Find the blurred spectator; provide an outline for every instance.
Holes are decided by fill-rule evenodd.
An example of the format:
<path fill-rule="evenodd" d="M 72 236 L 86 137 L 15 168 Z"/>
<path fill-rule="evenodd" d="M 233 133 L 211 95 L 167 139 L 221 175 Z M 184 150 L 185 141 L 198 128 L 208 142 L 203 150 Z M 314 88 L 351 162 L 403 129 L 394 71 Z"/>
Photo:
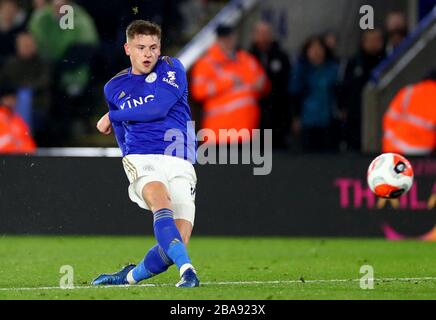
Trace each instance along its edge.
<path fill-rule="evenodd" d="M 35 11 L 45 7 L 47 4 L 49 0 L 33 0 L 32 3 L 33 7 Z"/>
<path fill-rule="evenodd" d="M 188 36 L 192 37 L 196 33 L 208 22 L 208 13 L 207 6 L 211 2 L 203 0 L 187 0 L 180 8 L 181 15 L 183 16 L 184 25 L 183 28 L 183 33 Z"/>
<path fill-rule="evenodd" d="M 339 59 L 337 53 L 337 42 L 338 44 L 337 34 L 334 32 L 330 30 L 323 34 L 323 40 L 325 44 L 329 50 L 331 55 L 334 59 L 339 61 Z"/>
<path fill-rule="evenodd" d="M 274 38 L 271 25 L 264 21 L 260 21 L 255 25 L 253 35 L 253 43 L 250 51 L 261 63 L 271 81 L 272 87 L 270 94 L 260 100 L 261 114 L 260 129 L 273 129 L 273 148 L 286 148 L 287 144 L 287 138 L 290 132 L 290 118 L 288 92 L 288 83 L 291 66 L 287 54 L 281 49 L 280 45 Z"/>
<path fill-rule="evenodd" d="M 382 146 L 383 152 L 393 152 L 408 155 L 428 155 L 436 150 L 436 70 L 434 70 L 418 84 L 408 86 L 402 89 L 394 98 L 384 116 L 383 123 L 383 128 L 384 134 Z"/>
<path fill-rule="evenodd" d="M 91 71 L 90 66 L 98 44 L 98 35 L 93 20 L 83 8 L 71 1 L 65 0 L 52 0 L 50 4 L 34 12 L 31 17 L 29 25 L 30 30 L 34 37 L 41 57 L 53 63 L 54 74 L 53 115 L 56 120 L 56 126 L 51 126 L 54 145 L 61 145 L 69 142 L 74 129 L 80 133 L 90 130 L 89 118 L 93 112 L 87 91 L 89 87 L 91 78 Z M 63 15 L 60 8 L 65 5 L 70 5 L 74 11 L 73 29 L 64 29 L 60 27 L 60 21 Z"/>
<path fill-rule="evenodd" d="M 337 149 L 338 139 L 335 124 L 337 105 L 336 95 L 338 72 L 338 64 L 331 57 L 330 51 L 324 43 L 322 37 L 316 36 L 308 39 L 304 45 L 302 50 L 302 54 L 292 73 L 289 89 L 292 96 L 294 111 L 296 117 L 293 122 L 293 130 L 296 135 L 301 134 L 303 151 L 308 152 L 316 152 L 333 151 Z"/>
<path fill-rule="evenodd" d="M 26 15 L 24 11 L 20 8 L 15 0 L 0 0 L 0 66 L 5 60 L 8 56 L 14 53 L 15 38 L 17 34 L 25 29 L 26 19 Z"/>
<path fill-rule="evenodd" d="M 93 80 L 98 81 L 105 82 L 120 70 L 124 69 L 128 59 L 125 54 L 123 47 L 125 40 L 125 27 L 128 26 L 121 23 L 125 11 L 129 10 L 128 14 L 133 16 L 133 9 L 135 5 L 130 6 L 126 4 L 126 0 L 111 0 L 110 6 L 104 1 L 75 0 L 75 2 L 86 10 L 93 19 L 96 28 L 99 36 L 99 46 L 92 66 Z M 138 19 L 143 14 L 138 7 L 138 13 L 134 19 Z"/>
<path fill-rule="evenodd" d="M 193 98 L 202 103 L 204 112 L 202 127 L 213 130 L 219 141 L 208 141 L 221 143 L 234 142 L 250 142 L 252 129 L 259 128 L 260 112 L 258 102 L 260 98 L 270 91 L 270 83 L 262 67 L 254 56 L 247 52 L 236 48 L 237 36 L 234 27 L 221 25 L 217 29 L 217 40 L 203 57 L 199 59 L 193 67 L 192 73 L 191 90 Z M 244 134 L 238 138 L 236 134 L 231 134 L 229 139 L 225 141 L 219 140 L 219 129 L 248 129 L 250 133 Z"/>
<path fill-rule="evenodd" d="M 344 77 L 342 81 L 340 100 L 340 109 L 344 112 L 345 122 L 345 139 L 348 150 L 361 151 L 361 122 L 362 100 L 362 93 L 365 86 L 369 80 L 372 71 L 384 58 L 384 43 L 382 31 L 378 29 L 364 31 L 361 36 L 360 49 L 356 56 L 351 59 L 346 65 Z"/>
<path fill-rule="evenodd" d="M 31 153 L 35 151 L 36 147 L 35 143 L 32 138 L 28 126 L 18 113 L 15 110 L 17 99 L 14 89 L 2 86 L 0 89 L 0 153 L 11 153 L 15 154 L 22 153 Z"/>
<path fill-rule="evenodd" d="M 47 126 L 47 118 L 49 113 L 50 103 L 50 72 L 48 64 L 39 57 L 37 52 L 35 43 L 30 33 L 24 32 L 18 35 L 16 41 L 16 55 L 9 58 L 5 63 L 1 69 L 0 74 L 0 86 L 10 85 L 16 88 L 27 88 L 32 90 L 33 100 L 32 104 L 34 117 L 33 127 L 35 132 L 35 137 L 40 145 L 40 138 L 44 136 L 43 133 Z"/>
<path fill-rule="evenodd" d="M 92 19 L 85 10 L 71 1 L 65 0 L 53 0 L 51 5 L 47 5 L 34 13 L 31 17 L 29 24 L 30 30 L 34 37 L 37 44 L 40 55 L 45 59 L 55 63 L 62 69 L 60 81 L 62 86 L 69 95 L 76 95 L 80 94 L 90 78 L 88 65 L 92 56 L 94 50 L 98 44 L 98 36 Z M 74 11 L 74 24 L 73 29 L 64 29 L 60 27 L 60 19 L 62 18 L 61 7 L 65 5 L 71 5 Z"/>
<path fill-rule="evenodd" d="M 407 36 L 409 31 L 406 15 L 399 11 L 395 11 L 388 14 L 386 18 L 385 26 L 386 30 L 386 54 L 389 55 L 393 53 L 394 51 Z"/>

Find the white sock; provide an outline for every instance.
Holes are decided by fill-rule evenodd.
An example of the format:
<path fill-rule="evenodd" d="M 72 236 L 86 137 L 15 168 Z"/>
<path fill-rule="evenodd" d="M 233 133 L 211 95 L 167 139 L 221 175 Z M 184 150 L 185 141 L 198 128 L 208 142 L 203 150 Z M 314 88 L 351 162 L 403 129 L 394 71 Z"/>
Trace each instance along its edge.
<path fill-rule="evenodd" d="M 184 263 L 186 264 L 182 265 L 180 269 L 179 268 L 180 276 L 182 276 L 184 272 L 188 269 L 192 269 L 194 272 L 195 274 L 196 272 L 196 271 L 192 264 L 188 263 Z"/>
<path fill-rule="evenodd" d="M 132 273 L 133 275 L 133 270 L 130 270 L 132 271 L 128 271 L 130 272 L 128 273 L 126 278 L 129 284 L 134 284 L 138 283 L 134 280 Z"/>

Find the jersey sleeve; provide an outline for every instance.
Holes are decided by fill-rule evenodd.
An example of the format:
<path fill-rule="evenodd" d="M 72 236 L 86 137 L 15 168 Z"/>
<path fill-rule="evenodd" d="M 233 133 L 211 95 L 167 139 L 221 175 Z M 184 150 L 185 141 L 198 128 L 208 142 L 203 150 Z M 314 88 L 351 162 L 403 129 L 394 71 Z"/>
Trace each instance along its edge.
<path fill-rule="evenodd" d="M 164 62 L 165 66 L 158 71 L 158 78 L 155 91 L 154 98 L 152 101 L 148 102 L 146 106 L 137 108 L 128 108 L 121 110 L 114 110 L 109 112 L 109 117 L 112 123 L 117 122 L 129 121 L 142 122 L 153 122 L 165 118 L 170 110 L 182 97 L 187 89 L 187 83 L 186 74 L 182 64 L 176 59 L 172 59 L 172 63 L 168 64 Z"/>
<path fill-rule="evenodd" d="M 125 153 L 125 130 L 123 125 L 122 122 L 112 122 L 112 127 L 119 147 L 124 155 Z M 106 85 L 104 89 L 104 95 L 108 106 L 109 112 L 115 111 L 118 109 L 117 108 L 111 101 L 110 95 L 110 91 L 107 85 Z"/>
<path fill-rule="evenodd" d="M 179 60 L 175 58 L 171 58 L 172 64 L 166 64 L 162 71 L 161 79 L 164 81 L 167 86 L 167 89 L 171 90 L 178 98 L 181 98 L 187 89 L 188 85 L 187 82 L 187 78 L 185 69 L 183 65 Z"/>

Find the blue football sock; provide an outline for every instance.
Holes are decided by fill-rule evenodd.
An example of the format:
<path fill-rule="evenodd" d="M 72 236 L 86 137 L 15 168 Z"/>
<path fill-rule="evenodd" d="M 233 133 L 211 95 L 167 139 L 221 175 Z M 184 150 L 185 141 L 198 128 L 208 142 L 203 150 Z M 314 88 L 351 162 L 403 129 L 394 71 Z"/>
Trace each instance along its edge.
<path fill-rule="evenodd" d="M 162 209 L 155 212 L 154 215 L 154 230 L 155 236 L 160 246 L 166 254 L 176 265 L 179 270 L 183 265 L 187 264 L 191 264 L 191 262 L 186 249 L 179 232 L 175 224 L 172 210 L 168 209 Z"/>
<path fill-rule="evenodd" d="M 169 257 L 165 253 L 159 245 L 156 245 L 150 249 L 144 258 L 132 271 L 132 275 L 133 279 L 137 282 L 150 278 L 167 270 L 173 263 Z"/>

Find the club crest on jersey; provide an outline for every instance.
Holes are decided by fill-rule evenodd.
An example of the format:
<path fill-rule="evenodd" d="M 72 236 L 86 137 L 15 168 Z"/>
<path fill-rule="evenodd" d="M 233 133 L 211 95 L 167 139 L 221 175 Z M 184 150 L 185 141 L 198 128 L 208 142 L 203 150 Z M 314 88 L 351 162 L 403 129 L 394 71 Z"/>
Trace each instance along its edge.
<path fill-rule="evenodd" d="M 147 76 L 145 80 L 147 83 L 151 83 L 155 82 L 157 78 L 157 74 L 154 72 L 151 73 Z"/>
<path fill-rule="evenodd" d="M 176 72 L 174 71 L 168 71 L 167 73 L 167 77 L 164 77 L 162 80 L 172 86 L 178 89 L 179 88 L 178 84 L 175 83 L 176 77 Z"/>

